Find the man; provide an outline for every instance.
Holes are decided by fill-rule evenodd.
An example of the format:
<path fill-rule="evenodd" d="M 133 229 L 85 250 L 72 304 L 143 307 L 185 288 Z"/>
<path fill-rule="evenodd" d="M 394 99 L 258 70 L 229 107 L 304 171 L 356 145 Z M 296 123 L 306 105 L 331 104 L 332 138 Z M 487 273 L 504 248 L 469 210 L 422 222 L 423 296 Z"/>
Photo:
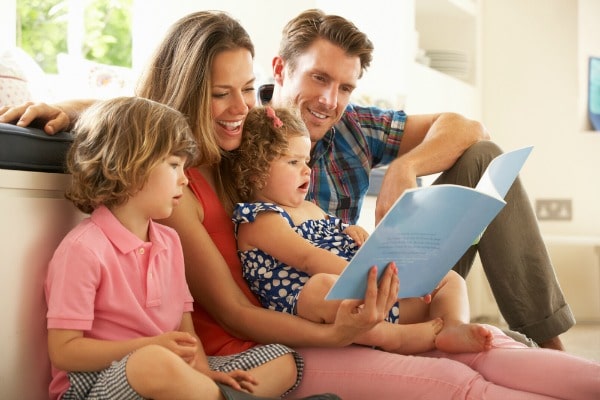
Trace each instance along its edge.
<path fill-rule="evenodd" d="M 384 110 L 350 104 L 350 95 L 371 61 L 373 46 L 369 39 L 350 22 L 342 17 L 325 14 L 319 10 L 307 10 L 289 22 L 284 29 L 279 54 L 273 60 L 274 85 L 265 85 L 259 89 L 260 102 L 281 106 L 294 103 L 300 110 L 311 135 L 312 186 L 308 197 L 325 210 L 338 216 L 348 223 L 356 223 L 363 199 L 368 189 L 371 168 L 388 165 L 377 201 L 376 218 L 377 223 L 405 189 L 416 186 L 416 177 L 443 172 L 436 183 L 451 183 L 474 187 L 489 162 L 502 151 L 492 142 L 482 124 L 451 113 L 407 116 L 403 111 Z M 454 268 L 464 277 L 468 274 L 477 250 L 500 310 L 511 329 L 521 332 L 543 347 L 564 350 L 559 335 L 575 324 L 574 317 L 562 294 L 525 190 L 518 178 L 506 197 L 507 205 L 486 230 L 477 246 L 472 246 Z"/>

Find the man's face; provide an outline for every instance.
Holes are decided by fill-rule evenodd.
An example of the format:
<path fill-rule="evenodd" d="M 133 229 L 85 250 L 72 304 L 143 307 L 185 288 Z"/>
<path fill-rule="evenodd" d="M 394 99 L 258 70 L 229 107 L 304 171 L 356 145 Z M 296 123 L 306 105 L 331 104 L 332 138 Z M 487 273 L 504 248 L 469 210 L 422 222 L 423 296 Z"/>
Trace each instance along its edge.
<path fill-rule="evenodd" d="M 278 72 L 275 64 L 275 71 L 276 83 L 281 86 L 281 96 L 277 100 L 282 102 L 276 106 L 292 104 L 299 107 L 303 119 L 310 133 L 311 140 L 313 143 L 321 139 L 341 117 L 350 100 L 351 93 L 355 88 L 361 72 L 360 60 L 358 56 L 349 56 L 339 47 L 324 39 L 318 39 L 302 54 L 296 60 L 296 66 L 292 72 L 286 64 Z M 279 62 L 286 63 L 280 58 Z"/>

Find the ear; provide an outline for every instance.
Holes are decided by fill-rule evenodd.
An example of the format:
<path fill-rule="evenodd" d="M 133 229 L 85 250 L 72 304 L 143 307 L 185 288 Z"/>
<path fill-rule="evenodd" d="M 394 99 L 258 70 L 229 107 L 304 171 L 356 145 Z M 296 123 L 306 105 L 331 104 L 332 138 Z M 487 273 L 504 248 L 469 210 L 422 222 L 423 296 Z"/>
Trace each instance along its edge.
<path fill-rule="evenodd" d="M 284 75 L 285 65 L 285 61 L 279 56 L 273 57 L 272 64 L 273 78 L 278 85 L 281 86 L 283 81 Z"/>

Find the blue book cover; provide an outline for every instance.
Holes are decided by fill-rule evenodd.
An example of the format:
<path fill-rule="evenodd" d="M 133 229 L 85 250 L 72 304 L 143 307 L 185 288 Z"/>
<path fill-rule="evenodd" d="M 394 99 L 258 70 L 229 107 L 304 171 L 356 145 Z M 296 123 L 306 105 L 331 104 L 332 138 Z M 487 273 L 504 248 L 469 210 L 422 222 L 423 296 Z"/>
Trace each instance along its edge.
<path fill-rule="evenodd" d="M 378 266 L 378 278 L 382 274 L 386 265 L 393 260 L 396 264 L 400 281 L 399 298 L 418 297 L 431 293 L 446 274 L 481 234 L 506 203 L 504 197 L 513 183 L 531 151 L 533 147 L 525 147 L 498 156 L 491 162 L 474 189 L 457 185 L 434 185 L 406 190 L 388 212 L 346 267 L 326 297 L 327 300 L 346 299 L 363 299 L 365 294 L 368 270 L 374 265 Z"/>
<path fill-rule="evenodd" d="M 591 124 L 594 130 L 600 131 L 600 57 L 589 57 L 589 78 L 588 101 L 588 111 Z"/>

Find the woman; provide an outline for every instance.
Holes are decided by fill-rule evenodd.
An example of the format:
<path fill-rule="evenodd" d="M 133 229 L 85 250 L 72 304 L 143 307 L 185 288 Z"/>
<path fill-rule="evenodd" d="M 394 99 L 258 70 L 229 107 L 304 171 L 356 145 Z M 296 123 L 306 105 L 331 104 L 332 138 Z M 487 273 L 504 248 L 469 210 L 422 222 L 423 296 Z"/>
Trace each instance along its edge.
<path fill-rule="evenodd" d="M 433 399 L 456 398 L 501 399 L 597 398 L 600 394 L 600 366 L 564 353 L 547 350 L 529 350 L 494 329 L 493 350 L 480 353 L 449 354 L 440 352 L 425 353 L 426 357 L 403 356 L 358 346 L 347 346 L 355 337 L 383 319 L 384 311 L 369 322 L 360 319 L 364 313 L 349 313 L 356 304 L 345 302 L 333 324 L 317 324 L 298 317 L 261 308 L 243 281 L 229 212 L 232 208 L 231 184 L 228 180 L 226 152 L 237 148 L 244 119 L 249 109 L 255 105 L 252 68 L 253 48 L 246 32 L 228 16 L 222 13 L 200 12 L 183 18 L 175 24 L 159 48 L 139 86 L 139 95 L 168 104 L 187 115 L 204 157 L 202 166 L 188 170 L 189 186 L 172 216 L 164 222 L 178 230 L 184 250 L 188 283 L 199 310 L 195 313 L 196 329 L 209 355 L 230 354 L 254 347 L 256 343 L 283 343 L 298 348 L 305 361 L 303 380 L 292 396 L 325 391 L 334 392 L 346 399 L 429 398 Z M 42 104 L 0 109 L 0 121 L 14 121 L 21 116 L 20 125 L 26 125 L 38 117 L 48 122 L 45 127 L 48 134 L 67 128 L 84 103 L 62 104 L 66 111 Z M 395 299 L 380 292 L 377 303 L 390 308 Z M 374 305 L 367 300 L 367 311 Z"/>

